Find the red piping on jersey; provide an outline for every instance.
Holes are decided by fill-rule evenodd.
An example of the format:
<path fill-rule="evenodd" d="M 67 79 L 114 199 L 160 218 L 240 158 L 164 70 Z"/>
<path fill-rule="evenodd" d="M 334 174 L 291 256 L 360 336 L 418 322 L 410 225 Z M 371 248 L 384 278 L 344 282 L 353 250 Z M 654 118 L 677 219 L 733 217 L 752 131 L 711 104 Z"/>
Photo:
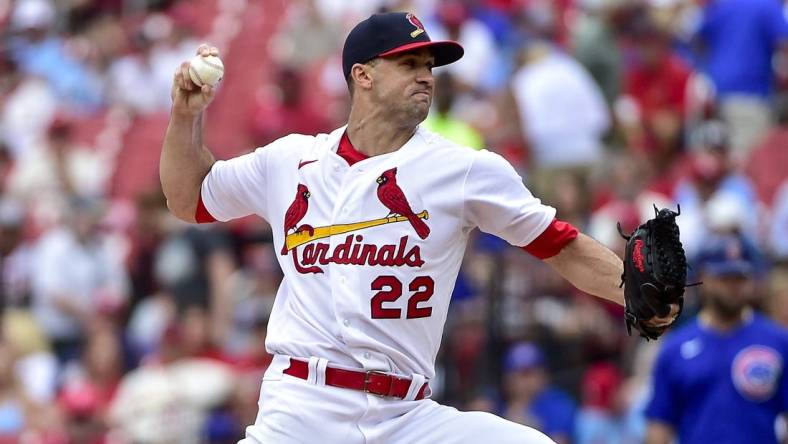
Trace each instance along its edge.
<path fill-rule="evenodd" d="M 362 160 L 369 158 L 369 156 L 356 150 L 349 139 L 347 132 L 345 132 L 340 140 L 339 145 L 337 150 L 337 154 L 344 159 L 351 166 L 356 163 Z"/>
<path fill-rule="evenodd" d="M 564 247 L 578 236 L 579 232 L 575 227 L 568 223 L 554 218 L 550 225 L 535 239 L 529 244 L 521 248 L 530 254 L 540 259 L 546 259 L 557 255 Z"/>
<path fill-rule="evenodd" d="M 217 221 L 209 212 L 205 206 L 201 196 L 199 196 L 196 210 L 195 215 L 195 219 L 197 223 L 211 223 Z"/>

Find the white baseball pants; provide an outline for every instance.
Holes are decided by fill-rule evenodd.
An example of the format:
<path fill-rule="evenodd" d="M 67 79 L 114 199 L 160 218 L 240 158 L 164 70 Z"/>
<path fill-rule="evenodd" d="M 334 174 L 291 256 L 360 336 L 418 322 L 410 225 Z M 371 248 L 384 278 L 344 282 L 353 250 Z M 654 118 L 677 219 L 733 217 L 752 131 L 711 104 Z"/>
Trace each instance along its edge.
<path fill-rule="evenodd" d="M 267 373 L 261 387 L 259 410 L 255 423 L 246 429 L 246 436 L 238 444 L 475 444 L 479 443 L 512 444 L 556 444 L 551 439 L 537 430 L 508 421 L 492 414 L 480 412 L 462 412 L 427 399 L 416 401 L 385 398 L 354 390 L 321 385 L 320 376 L 311 374 L 308 381 L 282 374 L 282 368 L 274 364 L 281 359 L 277 359 Z"/>

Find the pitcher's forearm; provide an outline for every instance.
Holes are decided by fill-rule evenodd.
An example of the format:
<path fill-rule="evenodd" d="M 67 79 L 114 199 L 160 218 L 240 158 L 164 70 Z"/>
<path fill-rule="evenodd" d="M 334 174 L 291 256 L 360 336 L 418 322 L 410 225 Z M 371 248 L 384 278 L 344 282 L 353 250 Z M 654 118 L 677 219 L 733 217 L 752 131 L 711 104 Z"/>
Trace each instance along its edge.
<path fill-rule="evenodd" d="M 549 264 L 574 286 L 585 292 L 624 306 L 624 300 L 623 291 L 619 286 L 623 269 L 623 262 L 616 254 L 595 240 L 581 233 L 576 239 L 568 244 L 557 256 L 544 260 Z"/>
<path fill-rule="evenodd" d="M 165 136 L 160 161 L 160 178 L 163 192 L 167 200 L 168 208 L 179 218 L 193 223 L 199 196 L 201 184 L 216 159 L 202 142 L 203 113 L 193 116 L 173 112 Z"/>

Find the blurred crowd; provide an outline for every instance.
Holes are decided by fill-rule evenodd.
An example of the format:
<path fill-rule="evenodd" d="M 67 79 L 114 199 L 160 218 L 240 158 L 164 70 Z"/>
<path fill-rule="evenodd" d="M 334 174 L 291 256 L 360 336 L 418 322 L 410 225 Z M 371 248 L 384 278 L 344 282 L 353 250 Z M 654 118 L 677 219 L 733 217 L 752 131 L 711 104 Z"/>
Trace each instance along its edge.
<path fill-rule="evenodd" d="M 378 10 L 409 10 L 419 15 L 432 39 L 455 39 L 465 47 L 465 58 L 436 72 L 437 93 L 426 127 L 461 144 L 500 152 L 519 170 L 529 188 L 568 221 L 620 253 L 624 245 L 615 224 L 627 232 L 654 214 L 654 207 L 681 207 L 680 232 L 691 263 L 711 235 L 739 236 L 758 256 L 751 304 L 788 327 L 788 1 L 772 0 L 197 0 L 0 0 L 0 355 L 0 443 L 234 443 L 256 416 L 260 378 L 270 360 L 263 347 L 268 317 L 281 276 L 267 223 L 252 217 L 224 225 L 190 226 L 170 216 L 158 184 L 156 162 L 169 111 L 171 78 L 177 65 L 206 40 L 221 49 L 227 73 L 208 115 L 208 143 L 222 159 L 250 151 L 288 133 L 322 133 L 344 124 L 349 107 L 340 62 L 341 43 L 353 24 Z M 649 375 L 658 345 L 626 336 L 621 308 L 580 293 L 535 259 L 491 236 L 476 232 L 456 285 L 433 388 L 435 399 L 463 409 L 487 410 L 543 430 L 559 443 L 639 443 L 643 438 Z M 696 288 L 688 290 L 682 322 L 691 319 L 703 302 Z"/>

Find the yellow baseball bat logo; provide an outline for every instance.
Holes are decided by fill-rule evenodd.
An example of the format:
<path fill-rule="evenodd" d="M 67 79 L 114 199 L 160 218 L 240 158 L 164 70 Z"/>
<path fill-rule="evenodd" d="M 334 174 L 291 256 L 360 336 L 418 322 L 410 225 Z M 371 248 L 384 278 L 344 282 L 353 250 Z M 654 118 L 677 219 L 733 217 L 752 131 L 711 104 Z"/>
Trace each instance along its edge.
<path fill-rule="evenodd" d="M 320 227 L 315 227 L 312 235 L 305 231 L 294 233 L 287 235 L 285 242 L 288 250 L 292 249 L 315 240 L 326 238 L 335 235 L 339 235 L 381 225 L 392 223 L 404 222 L 408 220 L 405 216 L 390 216 L 377 219 L 347 224 L 342 224 Z M 418 217 L 425 220 L 429 219 L 429 212 L 425 210 L 415 215 Z"/>

